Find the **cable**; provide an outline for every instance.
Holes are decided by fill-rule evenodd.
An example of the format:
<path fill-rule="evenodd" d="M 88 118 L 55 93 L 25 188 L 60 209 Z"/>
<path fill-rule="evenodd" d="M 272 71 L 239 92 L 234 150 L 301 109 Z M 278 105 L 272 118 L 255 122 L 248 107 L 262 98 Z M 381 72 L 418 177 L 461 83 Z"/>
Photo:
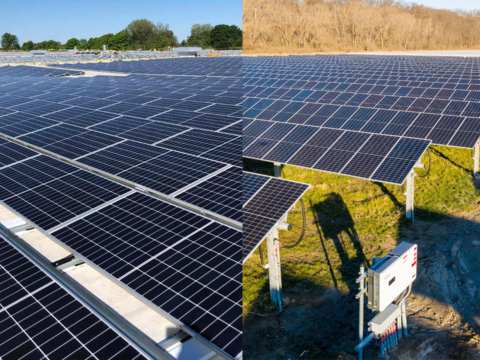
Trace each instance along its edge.
<path fill-rule="evenodd" d="M 427 147 L 427 151 L 429 156 L 429 167 L 427 173 L 423 175 L 419 175 L 417 174 L 418 177 L 423 178 L 424 178 L 429 175 L 431 168 L 431 154 L 428 148 Z M 402 194 L 404 194 L 404 184 L 402 184 Z"/>
<path fill-rule="evenodd" d="M 262 244 L 259 245 L 259 250 L 261 262 L 261 266 L 264 267 L 265 267 L 264 263 L 263 252 Z"/>
<path fill-rule="evenodd" d="M 306 222 L 305 207 L 302 199 L 300 199 L 300 201 L 302 209 L 303 224 L 302 231 L 301 235 L 297 242 L 292 245 L 287 245 L 279 244 L 284 248 L 290 249 L 299 245 L 303 239 L 305 234 L 306 226 Z"/>
<path fill-rule="evenodd" d="M 423 178 L 427 176 L 428 175 L 429 175 L 431 168 L 431 155 L 429 150 L 427 147 L 427 151 L 429 156 L 429 167 L 427 173 L 424 175 L 419 175 L 417 174 L 418 177 Z"/>

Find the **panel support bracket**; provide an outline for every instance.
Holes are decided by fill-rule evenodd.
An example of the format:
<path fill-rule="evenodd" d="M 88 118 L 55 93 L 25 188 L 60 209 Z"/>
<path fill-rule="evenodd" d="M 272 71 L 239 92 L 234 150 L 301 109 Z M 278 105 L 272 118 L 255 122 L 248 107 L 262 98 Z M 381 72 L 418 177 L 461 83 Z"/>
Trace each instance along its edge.
<path fill-rule="evenodd" d="M 476 179 L 480 178 L 479 168 L 480 150 L 479 148 L 480 144 L 480 140 L 475 144 L 474 149 L 474 158 L 473 156 L 474 162 L 474 170 L 473 174 Z"/>
<path fill-rule="evenodd" d="M 406 218 L 411 220 L 414 221 L 414 181 L 415 173 L 413 170 L 407 175 L 406 184 Z"/>
<path fill-rule="evenodd" d="M 281 178 L 281 176 L 282 164 L 280 163 L 276 163 L 275 161 L 274 166 L 274 176 L 280 178 Z"/>
<path fill-rule="evenodd" d="M 85 264 L 84 261 L 78 258 L 73 255 L 69 255 L 69 256 L 54 262 L 52 264 L 58 271 L 62 271 L 65 272 L 76 269 L 80 266 Z"/>
<path fill-rule="evenodd" d="M 281 312 L 282 310 L 282 283 L 281 274 L 280 251 L 280 244 L 278 240 L 278 229 L 274 228 L 266 238 L 267 244 L 269 280 L 270 286 L 270 293 L 272 302 L 278 306 Z"/>
<path fill-rule="evenodd" d="M 20 218 L 10 220 L 0 223 L 11 232 L 15 234 L 17 234 L 21 232 L 34 229 L 34 226 L 33 226 L 24 220 Z"/>

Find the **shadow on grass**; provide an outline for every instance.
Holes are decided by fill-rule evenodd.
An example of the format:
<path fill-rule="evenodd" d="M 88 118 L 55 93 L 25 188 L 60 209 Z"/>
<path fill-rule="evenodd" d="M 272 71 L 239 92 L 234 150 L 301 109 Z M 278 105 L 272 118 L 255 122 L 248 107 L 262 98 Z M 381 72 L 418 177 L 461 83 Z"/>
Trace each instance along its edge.
<path fill-rule="evenodd" d="M 341 350 L 354 355 L 353 349 L 357 342 L 358 320 L 358 301 L 354 298 L 358 288 L 355 282 L 360 264 L 368 265 L 371 259 L 367 259 L 355 227 L 355 222 L 342 197 L 333 191 L 321 202 L 307 202 L 309 216 L 311 211 L 315 226 L 313 235 L 319 242 L 317 252 L 322 254 L 306 266 L 303 262 L 306 258 L 283 249 L 282 273 L 284 300 L 284 312 L 278 313 L 270 301 L 269 292 L 268 273 L 251 262 L 248 266 L 248 276 L 254 277 L 260 286 L 255 288 L 256 298 L 248 306 L 251 312 L 244 316 L 244 359 L 335 359 Z M 375 183 L 397 209 L 402 210 L 403 214 L 399 222 L 398 242 L 405 241 L 419 244 L 419 275 L 413 290 L 415 296 L 428 298 L 428 309 L 412 316 L 410 320 L 427 330 L 418 336 L 426 340 L 435 336 L 444 338 L 442 344 L 450 344 L 448 338 L 457 336 L 451 328 L 437 326 L 438 316 L 444 308 L 446 317 L 453 311 L 457 317 L 461 327 L 472 323 L 474 331 L 478 331 L 480 324 L 478 301 L 480 290 L 475 287 L 480 281 L 480 245 L 476 246 L 480 232 L 480 224 L 462 219 L 457 219 L 419 207 L 415 208 L 416 223 L 406 220 L 404 216 L 404 206 L 385 184 Z M 273 165 L 248 159 L 244 164 L 246 170 L 273 176 Z M 412 351 L 413 356 L 421 356 L 416 345 L 410 345 L 405 338 L 392 359 L 402 359 L 402 351 Z M 455 357 L 470 349 L 454 339 L 458 345 L 446 346 L 445 354 L 451 351 L 455 359 L 472 357 Z M 376 351 L 372 348 L 365 353 L 365 359 L 378 359 Z M 316 275 L 332 278 L 331 285 L 323 285 Z M 366 310 L 366 323 L 372 316 L 370 311 Z M 261 313 L 268 316 L 259 316 L 253 312 Z"/>
<path fill-rule="evenodd" d="M 316 204 L 309 202 L 310 208 L 313 214 L 315 223 L 320 241 L 322 245 L 322 249 L 325 254 L 335 288 L 338 289 L 337 280 L 335 276 L 333 267 L 329 258 L 326 242 L 331 240 L 335 246 L 336 252 L 340 259 L 341 263 L 339 270 L 343 279 L 349 278 L 353 276 L 362 262 L 367 269 L 369 265 L 362 248 L 355 226 L 353 219 L 341 195 L 334 193 L 330 193 L 325 200 Z M 350 258 L 346 249 L 351 243 L 354 246 L 356 255 L 352 258 Z M 346 238 L 342 235 L 346 233 Z"/>
<path fill-rule="evenodd" d="M 450 158 L 442 152 L 437 148 L 430 147 L 429 150 L 430 148 L 431 153 L 436 155 L 447 161 L 456 167 L 457 167 L 467 172 L 468 173 L 472 173 L 472 169 L 467 168 L 457 163 Z"/>

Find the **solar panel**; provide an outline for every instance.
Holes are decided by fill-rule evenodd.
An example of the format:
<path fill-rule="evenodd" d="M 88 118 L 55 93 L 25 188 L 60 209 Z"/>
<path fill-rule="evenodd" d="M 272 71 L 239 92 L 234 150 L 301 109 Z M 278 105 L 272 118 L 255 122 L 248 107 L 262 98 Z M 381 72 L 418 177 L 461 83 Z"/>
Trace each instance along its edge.
<path fill-rule="evenodd" d="M 244 222 L 243 233 L 243 262 L 247 259 L 260 244 L 268 234 L 286 215 L 295 204 L 303 195 L 308 189 L 310 185 L 277 178 L 271 178 L 266 176 L 244 172 L 244 193 L 243 218 Z"/>
<path fill-rule="evenodd" d="M 241 169 L 237 167 L 232 167 L 202 182 L 196 186 L 188 189 L 174 196 L 178 199 L 193 204 L 234 220 L 241 222 L 242 218 L 242 208 L 241 204 L 242 192 L 242 182 Z"/>
<path fill-rule="evenodd" d="M 104 204 L 129 192 L 129 188 L 56 160 L 43 155 L 0 170 L 1 185 L 0 200 L 11 209 L 27 218 L 34 224 L 46 230 L 54 227 L 66 221 Z"/>
<path fill-rule="evenodd" d="M 91 167 L 119 177 L 133 185 L 169 194 L 215 173 L 228 165 L 240 166 L 240 107 L 230 104 L 235 97 L 241 102 L 241 79 L 221 77 L 163 77 L 130 76 L 126 77 L 99 77 L 70 80 L 54 78 L 46 78 L 37 83 L 27 80 L 13 82 L 3 97 L 8 99 L 3 103 L 0 98 L 0 107 L 22 107 L 17 112 L 0 117 L 0 133 L 38 147 L 52 154 L 79 161 Z M 138 142 L 152 146 L 147 152 L 158 155 L 140 162 L 132 161 L 139 146 Z M 127 142 L 138 145 L 122 148 L 117 145 Z M 36 110 L 49 107 L 53 111 L 45 114 Z M 221 96 L 228 97 L 228 103 L 222 103 Z M 191 166 L 193 170 L 191 175 L 186 166 Z M 22 101 L 24 96 L 36 97 Z M 176 166 L 167 170 L 163 166 Z M 174 157 L 180 165 L 175 164 Z"/>
<path fill-rule="evenodd" d="M 240 253 L 242 239 L 241 232 L 142 194 L 135 193 L 52 233 L 54 237 L 160 308 L 164 314 L 175 322 L 196 332 L 233 357 L 237 356 L 242 347 L 241 332 L 242 297 L 241 288 L 242 283 Z"/>
<path fill-rule="evenodd" d="M 108 325 L 44 272 L 6 240 L 0 236 L 0 358 L 6 360 L 29 359 L 131 359 L 139 360 L 146 358 Z"/>
<path fill-rule="evenodd" d="M 474 121 L 479 113 L 475 102 L 477 93 L 473 88 L 478 80 L 477 59 L 399 56 L 328 55 L 324 56 L 259 57 L 245 59 L 243 70 L 245 77 L 245 92 L 250 101 L 244 103 L 244 115 L 251 118 L 334 128 L 403 136 L 431 140 L 434 144 L 472 148 L 480 136 L 480 130 L 461 125 L 466 121 Z M 421 115 L 406 126 L 395 126 L 397 119 L 404 115 Z M 444 129 L 438 121 L 449 122 L 448 115 L 457 115 L 456 128 Z M 302 110 L 315 103 L 321 106 L 316 113 L 302 114 Z M 395 110 L 389 120 L 380 115 L 379 109 Z M 286 103 L 290 104 L 286 107 L 278 108 Z M 431 121 L 424 121 L 429 116 Z"/>
<path fill-rule="evenodd" d="M 323 128 L 314 128 L 302 125 L 287 124 L 256 120 L 245 127 L 244 138 L 244 157 L 271 161 L 340 174 L 395 184 L 402 184 L 408 174 L 425 151 L 429 145 L 431 141 L 365 133 L 346 130 Z M 402 155 L 407 151 L 409 156 Z M 257 137 L 249 136 L 257 133 Z M 385 177 L 385 170 L 389 175 Z M 407 163 L 411 167 L 405 167 Z M 379 143 L 384 145 L 378 147 Z"/>
<path fill-rule="evenodd" d="M 0 139 L 0 168 L 10 165 L 15 163 L 38 155 L 38 153 L 32 150 L 26 148 L 17 144 L 15 144 L 1 138 Z"/>
<path fill-rule="evenodd" d="M 218 58 L 190 58 L 151 60 L 147 62 L 122 62 L 100 63 L 55 64 L 49 65 L 52 67 L 57 66 L 63 68 L 82 70 L 89 70 L 115 72 L 138 74 L 167 75 L 213 76 L 241 76 L 242 57 L 220 57 Z"/>

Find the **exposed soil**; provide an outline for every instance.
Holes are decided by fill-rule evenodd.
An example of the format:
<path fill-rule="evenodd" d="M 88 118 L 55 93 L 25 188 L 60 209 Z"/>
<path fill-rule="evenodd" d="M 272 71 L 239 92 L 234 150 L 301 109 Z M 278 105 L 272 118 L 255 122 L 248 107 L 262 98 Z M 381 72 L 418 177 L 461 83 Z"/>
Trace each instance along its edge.
<path fill-rule="evenodd" d="M 443 221 L 429 222 L 418 219 L 410 226 L 402 229 L 400 240 L 418 244 L 419 248 L 418 277 L 414 284 L 412 293 L 407 300 L 409 305 L 407 309 L 409 337 L 401 339 L 397 348 L 388 353 L 388 359 L 403 360 L 436 359 L 480 359 L 480 205 L 470 213 L 457 213 Z M 351 288 L 348 293 L 325 288 L 316 293 L 284 290 L 284 308 L 282 313 L 262 317 L 251 313 L 244 320 L 244 359 L 345 359 L 356 358 L 355 348 L 358 329 L 358 301 L 354 298 L 356 290 Z M 367 347 L 363 354 L 366 360 L 379 358 L 378 348 Z M 366 310 L 365 323 L 371 319 L 371 312 Z"/>

